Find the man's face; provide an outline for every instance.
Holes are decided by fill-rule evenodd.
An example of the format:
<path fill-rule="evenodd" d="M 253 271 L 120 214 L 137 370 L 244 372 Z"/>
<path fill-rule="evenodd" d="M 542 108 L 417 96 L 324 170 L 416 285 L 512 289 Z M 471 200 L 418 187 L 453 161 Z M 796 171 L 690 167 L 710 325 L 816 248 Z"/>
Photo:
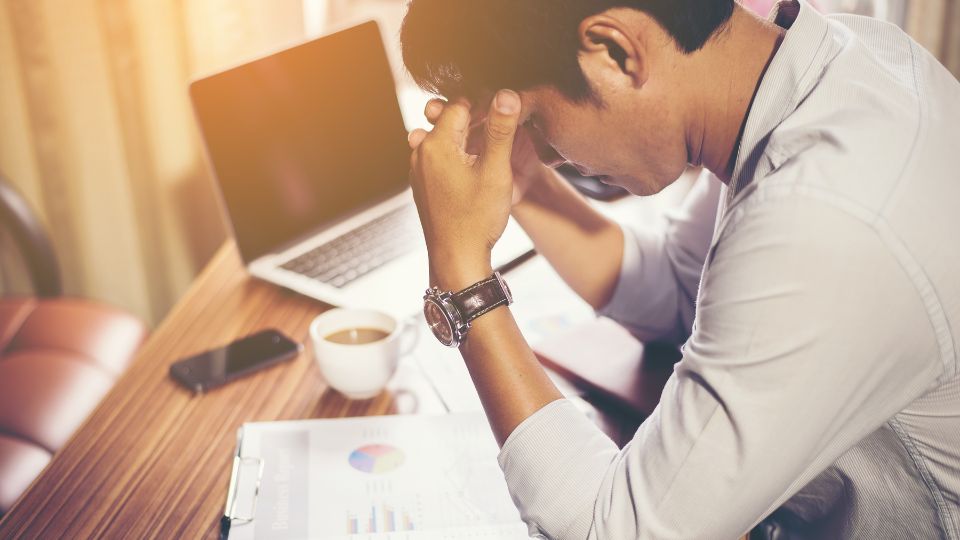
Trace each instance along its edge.
<path fill-rule="evenodd" d="M 688 152 L 681 124 L 667 94 L 658 100 L 653 84 L 648 84 L 641 93 L 620 88 L 605 88 L 601 85 L 593 85 L 602 105 L 592 101 L 574 102 L 552 87 L 541 87 L 521 92 L 524 108 L 521 118 L 542 162 L 553 167 L 568 163 L 578 169 L 581 174 L 599 177 L 605 183 L 622 186 L 635 195 L 650 195 L 659 192 L 678 178 L 688 164 Z"/>

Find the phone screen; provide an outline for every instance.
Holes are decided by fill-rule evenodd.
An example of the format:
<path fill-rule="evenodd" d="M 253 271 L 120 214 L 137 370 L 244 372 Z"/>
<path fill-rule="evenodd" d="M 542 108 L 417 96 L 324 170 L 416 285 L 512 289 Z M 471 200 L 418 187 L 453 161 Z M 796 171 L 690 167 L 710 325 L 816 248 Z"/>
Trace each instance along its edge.
<path fill-rule="evenodd" d="M 299 345 L 275 330 L 267 330 L 238 340 L 222 348 L 213 350 L 179 361 L 171 366 L 170 372 L 175 379 L 196 391 L 203 391 L 220 385 L 257 370 L 294 357 L 299 351 Z"/>

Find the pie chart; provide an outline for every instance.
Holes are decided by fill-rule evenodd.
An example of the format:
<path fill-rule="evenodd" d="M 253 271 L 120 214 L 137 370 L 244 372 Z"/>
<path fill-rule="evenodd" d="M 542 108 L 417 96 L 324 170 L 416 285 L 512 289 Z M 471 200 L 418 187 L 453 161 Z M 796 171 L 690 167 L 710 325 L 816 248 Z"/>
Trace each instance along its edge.
<path fill-rule="evenodd" d="M 403 464 L 405 457 L 402 451 L 395 447 L 383 444 L 375 444 L 360 447 L 351 452 L 348 460 L 350 465 L 355 469 L 362 472 L 372 474 L 384 474 L 395 470 Z"/>

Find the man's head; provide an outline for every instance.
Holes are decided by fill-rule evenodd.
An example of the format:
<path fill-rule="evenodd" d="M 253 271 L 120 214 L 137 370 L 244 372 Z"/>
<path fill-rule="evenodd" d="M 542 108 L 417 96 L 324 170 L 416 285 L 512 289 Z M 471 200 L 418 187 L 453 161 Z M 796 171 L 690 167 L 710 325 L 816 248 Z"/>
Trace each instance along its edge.
<path fill-rule="evenodd" d="M 502 87 L 519 91 L 524 103 L 523 120 L 543 162 L 555 164 L 569 161 L 586 174 L 607 176 L 638 194 L 657 192 L 678 176 L 690 158 L 682 104 L 692 81 L 677 77 L 680 60 L 700 50 L 722 30 L 734 11 L 734 0 L 481 0 L 411 0 L 401 36 L 405 64 L 419 86 L 448 98 L 464 96 L 478 102 Z"/>

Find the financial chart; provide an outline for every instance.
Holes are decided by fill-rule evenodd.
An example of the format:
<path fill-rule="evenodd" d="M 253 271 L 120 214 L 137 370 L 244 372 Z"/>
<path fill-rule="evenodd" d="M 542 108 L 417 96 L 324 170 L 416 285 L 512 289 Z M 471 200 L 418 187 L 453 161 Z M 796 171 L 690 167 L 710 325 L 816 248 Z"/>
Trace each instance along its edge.
<path fill-rule="evenodd" d="M 527 530 L 511 500 L 497 460 L 498 448 L 483 413 L 459 413 L 435 416 L 394 416 L 245 425 L 241 453 L 262 459 L 264 464 L 254 520 L 248 525 L 234 525 L 230 538 L 247 539 L 321 538 L 331 540 L 507 540 L 528 538 Z"/>
<path fill-rule="evenodd" d="M 527 538 L 527 533 L 510 498 L 496 459 L 498 450 L 483 415 L 451 415 L 442 417 L 406 417 L 392 423 L 370 422 L 365 426 L 355 426 L 335 439 L 318 435 L 310 443 L 317 456 L 312 463 L 323 464 L 311 469 L 312 481 L 336 485 L 336 497 L 320 497 L 321 501 L 311 501 L 311 507 L 319 511 L 311 524 L 311 531 L 317 530 L 324 538 L 419 540 L 425 538 Z"/>

